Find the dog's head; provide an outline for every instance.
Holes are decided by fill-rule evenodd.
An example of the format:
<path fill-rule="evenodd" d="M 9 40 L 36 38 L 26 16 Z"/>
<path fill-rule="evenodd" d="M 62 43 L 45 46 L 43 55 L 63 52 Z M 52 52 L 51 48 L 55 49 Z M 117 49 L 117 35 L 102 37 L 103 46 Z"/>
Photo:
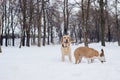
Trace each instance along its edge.
<path fill-rule="evenodd" d="M 101 52 L 99 56 L 99 61 L 100 59 L 101 63 L 106 62 L 105 58 L 104 51 L 105 50 L 101 49 Z"/>
<path fill-rule="evenodd" d="M 62 48 L 63 47 L 69 47 L 71 43 L 71 39 L 69 35 L 64 35 L 61 39 Z"/>

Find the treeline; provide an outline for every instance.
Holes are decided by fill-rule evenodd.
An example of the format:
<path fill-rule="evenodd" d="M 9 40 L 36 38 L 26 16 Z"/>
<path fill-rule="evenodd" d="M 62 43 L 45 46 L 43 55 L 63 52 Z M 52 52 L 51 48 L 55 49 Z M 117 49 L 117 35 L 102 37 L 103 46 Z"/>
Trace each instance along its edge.
<path fill-rule="evenodd" d="M 80 43 L 84 42 L 85 46 L 88 46 L 88 43 L 93 42 L 101 42 L 101 46 L 105 46 L 105 42 L 113 42 L 117 41 L 119 46 L 120 46 L 120 14 L 120 10 L 119 6 L 120 4 L 119 0 L 112 0 L 114 1 L 106 0 L 75 0 L 71 3 L 70 0 L 0 0 L 0 44 L 3 45 L 8 46 L 9 44 L 8 43 L 10 39 L 12 43 L 12 46 L 15 46 L 15 39 L 19 37 L 20 41 L 19 47 L 24 46 L 28 46 L 32 45 L 43 46 L 53 44 L 60 43 L 61 36 L 65 34 L 69 34 L 76 43 Z"/>

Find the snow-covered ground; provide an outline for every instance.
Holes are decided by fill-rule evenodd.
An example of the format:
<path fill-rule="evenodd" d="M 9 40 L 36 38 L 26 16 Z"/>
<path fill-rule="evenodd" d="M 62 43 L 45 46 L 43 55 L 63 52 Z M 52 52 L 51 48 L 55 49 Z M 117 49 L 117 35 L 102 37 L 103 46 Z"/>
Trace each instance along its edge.
<path fill-rule="evenodd" d="M 65 58 L 65 62 L 62 62 L 61 60 L 61 56 L 60 45 L 54 45 L 43 47 L 37 47 L 33 46 L 28 48 L 29 47 L 22 47 L 21 49 L 17 47 L 2 47 L 2 49 L 3 53 L 0 53 L 0 80 L 120 80 L 120 47 L 117 46 L 117 43 L 106 43 L 106 47 L 103 47 L 103 48 L 105 52 L 106 62 L 104 63 L 100 63 L 97 59 L 94 63 L 88 64 L 85 59 L 79 64 L 74 64 L 74 58 L 73 53 L 76 47 L 83 46 L 83 44 L 77 45 L 72 45 L 72 63 L 70 63 L 67 56 Z M 89 44 L 89 46 L 98 50 L 99 51 L 100 51 L 102 47 L 100 44 L 101 43 L 91 43 L 93 44 Z"/>

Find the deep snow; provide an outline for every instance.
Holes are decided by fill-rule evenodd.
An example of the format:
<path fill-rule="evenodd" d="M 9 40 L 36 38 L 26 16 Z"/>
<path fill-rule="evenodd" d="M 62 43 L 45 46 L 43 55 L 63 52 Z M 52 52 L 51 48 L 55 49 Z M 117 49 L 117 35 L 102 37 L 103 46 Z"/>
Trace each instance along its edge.
<path fill-rule="evenodd" d="M 62 62 L 61 60 L 61 56 L 60 45 L 54 45 L 43 47 L 37 47 L 33 46 L 28 48 L 29 47 L 22 47 L 21 49 L 17 47 L 2 47 L 2 49 L 3 53 L 0 53 L 0 80 L 120 80 L 120 47 L 117 46 L 117 43 L 106 43 L 106 47 L 103 47 L 99 44 L 101 43 L 93 43 L 88 45 L 93 48 L 94 48 L 99 51 L 103 48 L 105 52 L 106 62 L 102 64 L 97 60 L 93 63 L 88 64 L 86 60 L 84 58 L 80 64 L 74 64 L 74 58 L 73 53 L 76 47 L 83 46 L 83 44 L 77 45 L 71 45 L 72 49 L 72 63 L 70 63 L 67 56 L 65 58 L 65 62 Z"/>

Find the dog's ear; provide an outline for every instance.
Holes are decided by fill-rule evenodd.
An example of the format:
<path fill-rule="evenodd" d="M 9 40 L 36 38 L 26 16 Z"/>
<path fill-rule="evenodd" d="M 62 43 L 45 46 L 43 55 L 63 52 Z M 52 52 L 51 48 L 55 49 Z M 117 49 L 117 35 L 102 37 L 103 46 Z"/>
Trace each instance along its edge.
<path fill-rule="evenodd" d="M 71 38 L 70 37 L 70 42 L 72 43 L 76 42 Z"/>
<path fill-rule="evenodd" d="M 104 62 L 106 62 L 105 58 L 104 51 L 105 50 L 101 49 L 101 54 L 100 55 L 102 64 Z"/>
<path fill-rule="evenodd" d="M 101 51 L 100 57 L 104 56 L 104 50 L 102 48 Z"/>
<path fill-rule="evenodd" d="M 63 37 L 61 37 L 61 44 L 63 41 Z"/>

